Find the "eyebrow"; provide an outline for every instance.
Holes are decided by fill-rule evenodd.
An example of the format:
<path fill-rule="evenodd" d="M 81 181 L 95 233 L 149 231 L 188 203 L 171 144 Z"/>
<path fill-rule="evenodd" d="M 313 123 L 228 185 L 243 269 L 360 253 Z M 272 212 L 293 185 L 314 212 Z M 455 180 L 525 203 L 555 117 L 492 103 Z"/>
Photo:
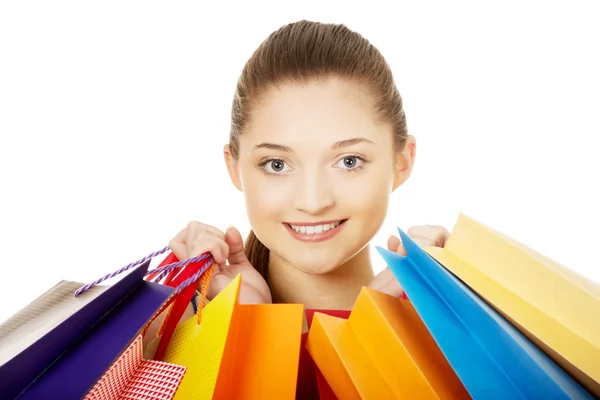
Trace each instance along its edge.
<path fill-rule="evenodd" d="M 348 147 L 358 144 L 362 143 L 366 143 L 375 144 L 374 142 L 365 138 L 359 137 L 358 138 L 354 138 L 346 140 L 339 141 L 335 143 L 331 148 L 336 149 Z"/>
<path fill-rule="evenodd" d="M 333 144 L 332 149 L 338 149 L 352 146 L 361 143 L 366 143 L 375 144 L 374 142 L 365 138 L 360 137 L 339 141 Z M 253 150 L 261 149 L 262 148 L 290 153 L 292 152 L 292 149 L 289 147 L 277 144 L 269 143 L 262 143 L 254 146 Z"/>

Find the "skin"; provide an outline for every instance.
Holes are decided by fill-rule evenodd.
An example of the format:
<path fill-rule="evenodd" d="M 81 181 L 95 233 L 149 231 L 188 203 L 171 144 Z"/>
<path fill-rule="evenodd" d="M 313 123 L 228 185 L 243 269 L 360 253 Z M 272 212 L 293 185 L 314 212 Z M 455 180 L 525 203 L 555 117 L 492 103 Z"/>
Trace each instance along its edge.
<path fill-rule="evenodd" d="M 402 296 L 402 289 L 388 268 L 375 276 L 370 260 L 369 243 L 384 223 L 391 194 L 409 178 L 415 160 L 416 142 L 412 136 L 408 137 L 405 147 L 399 152 L 394 146 L 391 126 L 378 118 L 368 91 L 352 82 L 333 78 L 301 85 L 289 84 L 270 89 L 253 110 L 250 122 L 240 137 L 239 159 L 233 158 L 228 145 L 224 147 L 224 157 L 233 186 L 244 193 L 249 220 L 256 235 L 271 251 L 268 279 L 271 288 L 249 263 L 244 253 L 242 237 L 236 228 L 230 226 L 225 233 L 214 227 L 193 221 L 170 242 L 171 249 L 179 259 L 186 259 L 208 252 L 212 252 L 216 265 L 208 294 L 209 299 L 215 296 L 238 274 L 242 275 L 240 303 L 302 303 L 308 308 L 335 309 L 351 309 L 362 287 L 368 286 L 397 297 Z M 346 220 L 337 235 L 323 242 L 311 243 L 299 241 L 290 234 L 284 223 L 311 223 L 332 220 Z M 425 225 L 410 228 L 407 232 L 419 245 L 443 247 L 448 236 L 447 230 L 440 226 Z M 387 242 L 388 249 L 405 254 L 399 237 L 391 236 Z"/>

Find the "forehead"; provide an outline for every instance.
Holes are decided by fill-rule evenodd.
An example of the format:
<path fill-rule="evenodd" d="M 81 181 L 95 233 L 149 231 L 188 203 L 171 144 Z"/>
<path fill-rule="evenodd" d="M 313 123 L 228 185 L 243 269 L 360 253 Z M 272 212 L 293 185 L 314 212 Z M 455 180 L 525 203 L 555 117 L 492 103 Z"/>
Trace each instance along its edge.
<path fill-rule="evenodd" d="M 271 142 L 292 147 L 309 146 L 313 148 L 329 146 L 333 143 L 357 137 L 362 137 L 386 145 L 392 143 L 391 127 L 380 120 L 375 110 L 373 100 L 368 90 L 355 83 L 340 79 L 332 79 L 313 81 L 303 84 L 286 84 L 269 90 L 261 97 L 261 101 L 254 107 L 249 123 L 240 139 L 243 147 L 252 146 L 260 142 Z"/>

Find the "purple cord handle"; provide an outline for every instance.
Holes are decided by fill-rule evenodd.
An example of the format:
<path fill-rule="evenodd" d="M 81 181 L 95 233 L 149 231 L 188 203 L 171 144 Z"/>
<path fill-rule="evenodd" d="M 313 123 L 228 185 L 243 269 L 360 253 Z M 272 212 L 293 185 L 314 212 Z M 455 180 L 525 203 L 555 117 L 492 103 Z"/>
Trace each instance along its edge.
<path fill-rule="evenodd" d="M 85 285 L 80 288 L 74 293 L 74 297 L 88 290 L 94 286 L 104 281 L 114 277 L 147 261 L 168 251 L 169 247 L 168 246 L 147 256 L 135 262 L 129 264 L 113 272 L 102 277 L 91 283 Z M 157 280 L 159 281 L 169 272 L 178 267 L 205 260 L 212 257 L 210 253 L 205 253 L 205 254 L 182 261 L 180 261 L 166 265 L 162 267 L 147 271 L 146 276 L 155 273 L 159 273 L 160 275 Z M 196 280 L 209 268 L 213 261 L 211 260 L 195 274 L 186 280 L 177 288 L 177 292 L 188 286 Z"/>
<path fill-rule="evenodd" d="M 211 259 L 196 273 L 191 277 L 186 280 L 179 285 L 177 289 L 177 293 L 178 293 L 186 287 L 190 285 L 199 279 L 210 267 L 213 263 L 213 260 Z"/>
<path fill-rule="evenodd" d="M 201 261 L 211 256 L 209 252 L 204 254 L 187 260 L 181 261 L 166 265 L 162 267 L 154 269 L 155 270 L 148 271 L 147 275 L 155 273 L 159 273 L 159 275 L 155 278 L 154 282 L 160 282 L 170 272 L 174 269 L 180 266 L 189 264 Z"/>

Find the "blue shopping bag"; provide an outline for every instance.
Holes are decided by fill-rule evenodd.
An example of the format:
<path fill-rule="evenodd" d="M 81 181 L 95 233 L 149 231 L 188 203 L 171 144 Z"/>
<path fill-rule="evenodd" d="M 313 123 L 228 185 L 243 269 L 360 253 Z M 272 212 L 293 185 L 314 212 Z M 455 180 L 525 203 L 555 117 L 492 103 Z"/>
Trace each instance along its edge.
<path fill-rule="evenodd" d="M 385 260 L 443 353 L 472 397 L 476 399 L 594 399 L 592 395 L 548 357 L 505 319 L 422 249 L 400 229 L 400 235 L 407 257 L 377 246 L 379 252 Z"/>

